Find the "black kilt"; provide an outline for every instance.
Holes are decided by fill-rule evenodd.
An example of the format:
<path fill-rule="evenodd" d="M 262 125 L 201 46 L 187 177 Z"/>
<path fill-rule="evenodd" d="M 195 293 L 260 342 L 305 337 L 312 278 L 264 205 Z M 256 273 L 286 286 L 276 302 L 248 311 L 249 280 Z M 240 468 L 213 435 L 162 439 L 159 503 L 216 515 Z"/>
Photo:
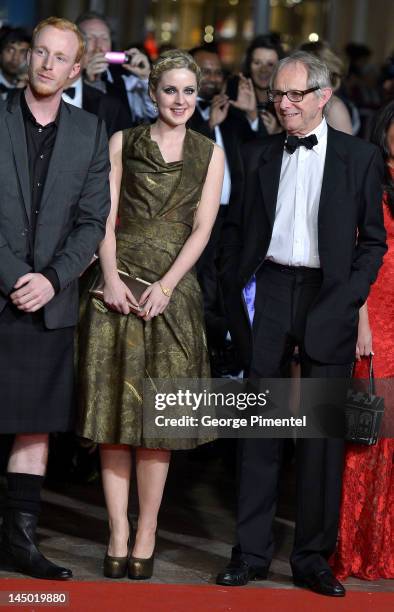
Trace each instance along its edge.
<path fill-rule="evenodd" d="M 23 313 L 10 304 L 0 314 L 0 433 L 39 433 L 69 431 L 74 427 L 74 327 L 52 330 L 45 329 L 42 310 L 35 313 Z"/>

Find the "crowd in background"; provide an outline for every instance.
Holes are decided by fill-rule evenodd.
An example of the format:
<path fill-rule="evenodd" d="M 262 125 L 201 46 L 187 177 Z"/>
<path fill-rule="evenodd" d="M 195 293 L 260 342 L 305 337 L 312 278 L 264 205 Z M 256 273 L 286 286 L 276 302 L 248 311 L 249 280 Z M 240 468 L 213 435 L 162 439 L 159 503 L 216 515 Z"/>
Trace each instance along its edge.
<path fill-rule="evenodd" d="M 111 96 L 115 109 L 108 104 L 113 114 L 119 115 L 116 120 L 109 121 L 109 133 L 155 118 L 155 112 L 147 92 L 147 80 L 152 60 L 142 42 L 127 45 L 135 61 L 123 64 L 111 64 L 105 58 L 105 53 L 113 49 L 112 35 L 109 23 L 104 16 L 92 11 L 78 17 L 76 21 L 87 40 L 87 51 L 83 60 L 83 83 Z M 371 121 L 377 110 L 394 97 L 394 54 L 390 55 L 380 66 L 372 62 L 373 52 L 367 45 L 349 42 L 343 50 L 334 50 L 323 41 L 302 44 L 300 49 L 317 54 L 329 66 L 336 95 L 345 105 L 351 117 L 352 134 L 369 139 Z M 244 58 L 240 58 L 239 65 L 243 75 L 252 79 L 260 112 L 267 101 L 266 92 L 273 67 L 285 54 L 281 41 L 280 32 L 257 36 L 248 46 Z M 4 99 L 14 87 L 24 87 L 27 76 L 26 54 L 30 44 L 30 34 L 27 29 L 6 24 L 0 28 L 0 94 Z M 229 98 L 236 98 L 238 77 L 234 77 L 227 68 L 221 67 L 223 77 L 228 83 Z M 205 49 L 219 54 L 215 43 L 204 44 Z M 87 104 L 89 112 L 94 112 L 98 104 L 96 100 L 94 105 Z M 119 109 L 114 99 L 122 103 L 123 108 Z M 159 52 L 171 48 L 167 43 Z M 268 131 L 276 129 L 271 124 Z M 74 102 L 74 98 L 65 100 Z M 77 99 L 77 106 L 82 103 Z"/>

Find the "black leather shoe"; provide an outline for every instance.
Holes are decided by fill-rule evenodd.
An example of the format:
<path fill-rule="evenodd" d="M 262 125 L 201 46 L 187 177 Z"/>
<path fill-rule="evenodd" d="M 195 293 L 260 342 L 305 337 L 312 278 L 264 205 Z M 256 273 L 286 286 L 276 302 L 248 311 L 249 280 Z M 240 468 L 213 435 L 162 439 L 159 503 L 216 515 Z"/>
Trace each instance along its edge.
<path fill-rule="evenodd" d="M 250 566 L 245 560 L 231 560 L 224 570 L 217 575 L 216 584 L 227 586 L 245 586 L 250 580 L 267 579 L 268 568 L 262 567 Z"/>
<path fill-rule="evenodd" d="M 307 588 L 317 593 L 328 596 L 337 597 L 344 597 L 346 593 L 345 589 L 341 583 L 337 580 L 330 570 L 322 570 L 322 571 L 304 578 L 296 576 L 293 577 L 293 581 L 296 587 Z"/>
<path fill-rule="evenodd" d="M 44 557 L 37 547 L 35 537 L 37 522 L 37 516 L 31 513 L 12 510 L 7 510 L 4 516 L 2 528 L 2 537 L 0 553 L 0 570 L 12 572 L 20 572 L 35 578 L 49 579 L 54 580 L 63 580 L 72 578 L 72 570 L 56 565 Z"/>

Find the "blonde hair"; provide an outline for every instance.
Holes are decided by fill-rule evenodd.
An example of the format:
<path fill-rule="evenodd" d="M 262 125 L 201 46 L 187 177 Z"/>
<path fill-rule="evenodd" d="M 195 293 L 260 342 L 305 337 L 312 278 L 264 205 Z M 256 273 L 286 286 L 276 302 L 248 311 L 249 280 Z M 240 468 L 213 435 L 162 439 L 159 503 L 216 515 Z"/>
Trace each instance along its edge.
<path fill-rule="evenodd" d="M 201 71 L 194 59 L 189 53 L 178 49 L 171 49 L 161 54 L 152 67 L 149 78 L 149 89 L 153 92 L 157 89 L 158 83 L 164 72 L 171 70 L 184 68 L 189 70 L 195 75 L 197 83 L 197 87 L 199 86 L 201 77 Z"/>
<path fill-rule="evenodd" d="M 33 47 L 36 38 L 40 31 L 44 29 L 45 27 L 50 26 L 63 31 L 70 31 L 74 33 L 77 37 L 78 41 L 78 49 L 77 54 L 75 59 L 75 63 L 78 63 L 84 54 L 86 46 L 85 40 L 82 34 L 76 25 L 76 24 L 66 19 L 57 17 L 51 16 L 39 22 L 33 31 L 32 38 L 32 45 Z"/>

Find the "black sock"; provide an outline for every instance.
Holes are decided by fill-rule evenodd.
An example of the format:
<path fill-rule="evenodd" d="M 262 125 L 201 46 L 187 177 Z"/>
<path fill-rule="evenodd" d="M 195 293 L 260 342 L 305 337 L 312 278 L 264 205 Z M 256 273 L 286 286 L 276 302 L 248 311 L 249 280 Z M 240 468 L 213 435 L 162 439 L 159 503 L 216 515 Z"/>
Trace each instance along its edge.
<path fill-rule="evenodd" d="M 8 487 L 5 506 L 7 510 L 16 510 L 33 514 L 38 516 L 40 509 L 41 488 L 44 480 L 44 476 L 22 473 L 15 473 L 9 472 L 6 474 Z"/>

